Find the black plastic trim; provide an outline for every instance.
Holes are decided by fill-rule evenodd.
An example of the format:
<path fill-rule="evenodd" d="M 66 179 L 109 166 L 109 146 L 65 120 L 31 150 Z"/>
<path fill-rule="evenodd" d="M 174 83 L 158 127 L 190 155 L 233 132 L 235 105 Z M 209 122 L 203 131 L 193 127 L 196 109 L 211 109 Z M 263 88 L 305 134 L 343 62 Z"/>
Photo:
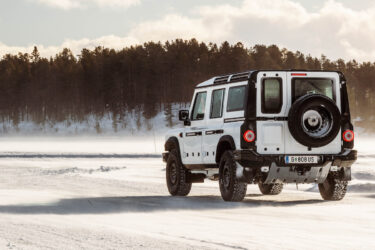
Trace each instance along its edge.
<path fill-rule="evenodd" d="M 188 165 L 184 165 L 187 169 L 194 170 L 203 170 L 207 168 L 218 168 L 218 165 L 216 164 L 186 164 Z"/>
<path fill-rule="evenodd" d="M 235 160 L 239 162 L 242 166 L 247 167 L 253 167 L 270 166 L 274 162 L 277 166 L 281 167 L 300 166 L 320 166 L 327 162 L 332 162 L 332 165 L 337 166 L 350 167 L 357 159 L 357 150 L 348 150 L 344 151 L 339 154 L 312 154 L 310 155 L 318 156 L 320 159 L 317 164 L 285 164 L 285 156 L 290 155 L 299 155 L 304 156 L 309 154 L 290 154 L 268 155 L 259 154 L 253 150 L 234 150 L 234 156 Z"/>
<path fill-rule="evenodd" d="M 246 93 L 245 104 L 245 109 L 244 114 L 245 118 L 244 122 L 241 126 L 240 131 L 241 137 L 240 141 L 240 145 L 242 149 L 251 149 L 256 150 L 256 144 L 257 136 L 256 123 L 257 119 L 256 114 L 256 100 L 257 96 L 256 89 L 256 80 L 258 72 L 256 71 L 251 73 L 248 85 L 248 89 Z M 247 130 L 251 130 L 255 132 L 256 137 L 254 141 L 252 142 L 248 142 L 244 140 L 243 135 Z"/>
<path fill-rule="evenodd" d="M 165 142 L 164 148 L 166 152 L 167 150 L 169 153 L 172 149 L 176 149 L 178 154 L 178 156 L 181 160 L 180 150 L 180 146 L 177 137 L 172 136 L 174 137 L 167 138 L 169 139 Z M 169 154 L 165 155 L 163 153 L 163 161 L 165 156 L 166 157 L 165 161 L 167 161 Z"/>
<path fill-rule="evenodd" d="M 220 134 L 224 133 L 224 130 L 221 129 L 217 130 L 211 130 L 205 131 L 205 135 L 207 135 Z"/>
<path fill-rule="evenodd" d="M 341 133 L 348 129 L 354 131 L 354 128 L 352 123 L 351 122 L 350 110 L 349 106 L 349 102 L 345 78 L 343 77 L 340 81 L 341 87 L 340 91 L 341 99 Z M 344 141 L 342 138 L 342 149 L 352 149 L 354 146 L 354 140 L 350 142 Z"/>
<path fill-rule="evenodd" d="M 276 121 L 287 121 L 288 119 L 288 117 L 257 117 L 256 120 L 259 121 L 275 120 Z"/>
<path fill-rule="evenodd" d="M 243 117 L 237 117 L 235 118 L 228 118 L 224 119 L 224 123 L 236 122 L 243 121 L 246 119 Z"/>
<path fill-rule="evenodd" d="M 201 136 L 202 135 L 202 131 L 199 131 L 195 132 L 186 132 L 185 135 L 187 137 L 197 136 Z"/>
<path fill-rule="evenodd" d="M 228 143 L 230 145 L 230 149 L 228 150 L 235 150 L 236 148 L 236 146 L 233 137 L 229 135 L 223 135 L 219 140 L 218 145 L 217 143 L 216 154 L 215 159 L 217 163 L 219 163 L 221 156 L 225 151 L 229 149 L 223 149 L 222 147 L 222 143 Z"/>

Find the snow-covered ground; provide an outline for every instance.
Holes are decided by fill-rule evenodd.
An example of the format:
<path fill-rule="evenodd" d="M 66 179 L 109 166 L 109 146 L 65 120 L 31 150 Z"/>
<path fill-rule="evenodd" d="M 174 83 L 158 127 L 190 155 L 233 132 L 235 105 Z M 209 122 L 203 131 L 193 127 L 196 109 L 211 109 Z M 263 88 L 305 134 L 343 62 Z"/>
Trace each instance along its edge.
<path fill-rule="evenodd" d="M 348 193 L 344 200 L 336 202 L 324 202 L 313 185 L 300 185 L 298 191 L 294 185 L 288 185 L 280 196 L 261 196 L 256 186 L 250 185 L 244 203 L 228 203 L 221 200 L 217 182 L 207 181 L 203 184 L 194 184 L 189 197 L 169 197 L 165 183 L 165 168 L 160 156 L 163 138 L 159 135 L 134 138 L 125 137 L 19 138 L 0 138 L 0 249 L 195 249 L 276 249 L 320 249 L 324 248 L 343 249 L 375 249 L 375 151 L 373 147 L 375 138 L 360 138 L 355 142 L 360 155 L 358 161 L 353 167 L 353 178 Z"/>

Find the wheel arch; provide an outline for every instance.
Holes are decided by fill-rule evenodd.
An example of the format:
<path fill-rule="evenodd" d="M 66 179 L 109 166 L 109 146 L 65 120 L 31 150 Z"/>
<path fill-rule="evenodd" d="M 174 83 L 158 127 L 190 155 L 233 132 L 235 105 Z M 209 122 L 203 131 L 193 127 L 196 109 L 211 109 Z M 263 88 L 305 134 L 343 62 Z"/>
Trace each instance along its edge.
<path fill-rule="evenodd" d="M 180 158 L 181 160 L 181 155 L 179 142 L 177 138 L 178 137 L 173 136 L 171 137 L 169 137 L 167 141 L 165 143 L 164 147 L 165 151 L 169 151 L 169 152 L 174 149 L 176 149 L 178 153 L 178 155 Z"/>
<path fill-rule="evenodd" d="M 226 150 L 235 150 L 236 148 L 234 140 L 232 136 L 228 135 L 225 135 L 221 137 L 218 143 L 216 151 L 216 155 L 215 159 L 216 163 L 219 163 L 221 158 L 221 157 Z"/>

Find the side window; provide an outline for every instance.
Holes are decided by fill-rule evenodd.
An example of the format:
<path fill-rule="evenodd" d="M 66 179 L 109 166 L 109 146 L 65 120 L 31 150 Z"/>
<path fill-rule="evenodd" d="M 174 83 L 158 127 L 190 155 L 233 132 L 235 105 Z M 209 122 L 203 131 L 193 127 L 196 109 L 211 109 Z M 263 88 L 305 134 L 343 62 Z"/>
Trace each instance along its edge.
<path fill-rule="evenodd" d="M 206 97 L 207 93 L 205 92 L 200 92 L 196 94 L 196 97 L 194 102 L 192 116 L 191 115 L 191 120 L 203 120 L 204 118 L 205 109 L 206 103 Z"/>
<path fill-rule="evenodd" d="M 234 87 L 229 88 L 228 98 L 227 105 L 227 112 L 236 111 L 240 111 L 244 109 L 244 103 L 246 87 L 244 84 L 244 86 L 240 86 Z"/>
<path fill-rule="evenodd" d="M 212 95 L 211 105 L 210 118 L 218 118 L 222 117 L 223 111 L 223 105 L 224 93 L 225 89 L 216 89 L 218 90 L 213 90 Z"/>
<path fill-rule="evenodd" d="M 282 105 L 282 82 L 281 78 L 265 78 L 262 82 L 262 113 L 278 113 L 281 111 Z"/>

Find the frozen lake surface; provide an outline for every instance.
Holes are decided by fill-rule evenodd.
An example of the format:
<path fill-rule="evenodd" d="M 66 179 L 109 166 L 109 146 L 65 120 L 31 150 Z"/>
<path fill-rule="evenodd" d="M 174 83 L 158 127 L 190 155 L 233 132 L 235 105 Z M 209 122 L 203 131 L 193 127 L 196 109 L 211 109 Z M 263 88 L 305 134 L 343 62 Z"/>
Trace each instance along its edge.
<path fill-rule="evenodd" d="M 375 152 L 372 138 L 356 140 L 356 147 L 359 151 L 359 160 L 353 167 L 353 180 L 350 184 L 349 191 L 344 200 L 336 202 L 323 201 L 314 185 L 300 185 L 297 191 L 296 185 L 288 185 L 279 196 L 261 196 L 256 185 L 250 185 L 244 203 L 228 203 L 221 200 L 217 182 L 207 181 L 203 184 L 194 184 L 189 197 L 170 197 L 165 184 L 165 166 L 160 157 L 163 143 L 161 138 L 108 138 L 0 138 L 0 249 L 133 249 L 272 249 L 276 248 L 289 249 L 293 248 L 314 249 L 321 248 L 344 249 L 375 249 Z"/>

